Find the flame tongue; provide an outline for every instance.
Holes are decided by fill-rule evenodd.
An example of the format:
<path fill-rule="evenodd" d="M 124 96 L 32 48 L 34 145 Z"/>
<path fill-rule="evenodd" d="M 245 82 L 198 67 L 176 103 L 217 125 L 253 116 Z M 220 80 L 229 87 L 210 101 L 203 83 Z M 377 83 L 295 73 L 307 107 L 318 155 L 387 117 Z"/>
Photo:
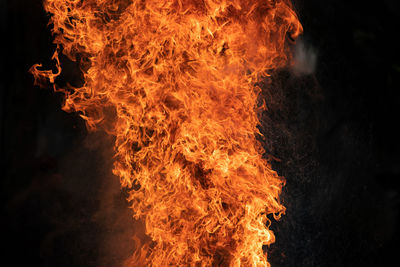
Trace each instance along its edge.
<path fill-rule="evenodd" d="M 128 188 L 134 217 L 145 221 L 147 235 L 152 239 L 151 247 L 144 251 L 146 264 L 158 266 L 202 265 L 263 266 L 269 265 L 261 247 L 274 242 L 274 235 L 268 228 L 267 214 L 284 212 L 284 208 L 278 201 L 283 181 L 262 157 L 263 149 L 256 140 L 257 128 L 257 99 L 260 89 L 254 85 L 266 71 L 286 64 L 285 38 L 288 32 L 294 39 L 301 31 L 301 26 L 288 1 L 216 1 L 189 1 L 67 0 L 46 0 L 45 10 L 52 14 L 56 44 L 63 48 L 63 53 L 73 60 L 79 60 L 84 74 L 84 86 L 70 90 L 61 89 L 66 95 L 64 110 L 80 112 L 90 128 L 100 127 L 116 137 L 114 173 L 120 177 L 122 186 Z M 39 70 L 36 64 L 31 70 L 36 78 L 49 78 L 52 83 L 62 69 L 57 62 L 59 73 Z M 57 51 L 54 57 L 58 61 Z"/>

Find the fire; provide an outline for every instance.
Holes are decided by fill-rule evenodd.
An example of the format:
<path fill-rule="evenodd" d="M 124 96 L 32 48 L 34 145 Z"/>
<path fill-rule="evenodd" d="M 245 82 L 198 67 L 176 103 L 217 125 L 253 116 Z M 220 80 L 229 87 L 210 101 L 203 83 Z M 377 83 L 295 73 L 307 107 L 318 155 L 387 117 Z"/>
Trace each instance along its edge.
<path fill-rule="evenodd" d="M 259 87 L 255 85 L 273 69 L 284 66 L 288 60 L 287 38 L 295 39 L 301 32 L 302 28 L 289 0 L 164 0 L 45 0 L 44 7 L 51 16 L 50 21 L 58 48 L 53 57 L 58 71 L 41 70 L 41 64 L 34 65 L 31 69 L 37 83 L 51 82 L 56 90 L 65 93 L 64 111 L 79 112 L 90 130 L 101 129 L 115 137 L 115 160 L 113 173 L 119 177 L 122 186 L 128 190 L 134 218 L 143 220 L 150 240 L 129 262 L 133 266 L 143 265 L 162 266 L 270 266 L 261 247 L 274 243 L 275 237 L 269 226 L 268 213 L 278 217 L 286 210 L 278 199 L 284 182 L 261 155 L 265 152 L 257 139 L 259 121 L 257 115 L 264 106 L 258 104 Z M 79 62 L 84 78 L 84 86 L 60 88 L 54 83 L 62 71 L 58 53 L 63 53 L 71 60 Z"/>

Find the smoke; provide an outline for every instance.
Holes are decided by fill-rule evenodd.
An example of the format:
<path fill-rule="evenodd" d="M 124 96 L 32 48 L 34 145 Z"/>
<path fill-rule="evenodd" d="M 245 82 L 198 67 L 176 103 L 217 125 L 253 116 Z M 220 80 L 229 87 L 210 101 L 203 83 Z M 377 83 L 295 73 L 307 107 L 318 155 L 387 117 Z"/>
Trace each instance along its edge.
<path fill-rule="evenodd" d="M 294 48 L 293 54 L 294 56 L 293 64 L 291 67 L 291 71 L 297 76 L 312 75 L 315 71 L 317 63 L 317 52 L 311 44 L 304 40 L 304 38 L 299 38 Z"/>
<path fill-rule="evenodd" d="M 98 255 L 93 258 L 94 266 L 105 267 L 121 266 L 121 262 L 125 261 L 131 254 L 134 248 L 133 236 L 144 239 L 145 232 L 144 225 L 140 222 L 133 219 L 129 208 L 129 204 L 126 200 L 126 192 L 121 191 L 120 183 L 118 178 L 112 174 L 112 167 L 113 143 L 114 139 L 107 135 L 103 132 L 99 131 L 89 133 L 82 143 L 83 149 L 76 152 L 76 159 L 83 155 L 97 154 L 98 158 L 95 165 L 89 168 L 89 172 L 93 170 L 96 174 L 89 178 L 85 179 L 85 175 L 77 174 L 86 181 L 84 186 L 74 185 L 70 186 L 76 190 L 79 188 L 88 188 L 92 187 L 94 191 L 91 202 L 92 208 L 91 213 L 86 215 L 88 222 L 97 228 L 96 235 L 97 244 L 94 249 Z M 70 159 L 70 161 L 63 164 L 65 168 L 70 168 L 70 166 L 77 166 L 73 169 L 80 169 L 85 168 L 85 161 Z M 64 170 L 63 173 L 68 173 L 68 170 Z"/>
<path fill-rule="evenodd" d="M 145 229 L 143 223 L 132 218 L 132 212 L 126 199 L 126 192 L 121 189 L 120 183 L 118 178 L 111 173 L 112 166 L 113 144 L 112 146 L 113 139 L 101 132 L 92 133 L 85 141 L 85 146 L 101 155 L 102 166 L 96 166 L 100 171 L 99 175 L 94 182 L 98 188 L 96 199 L 97 204 L 96 209 L 90 216 L 93 223 L 99 226 L 98 256 L 96 260 L 96 266 L 103 267 L 117 267 L 129 257 L 134 249 L 135 242 L 133 242 L 133 237 L 136 236 L 141 240 L 145 240 Z"/>

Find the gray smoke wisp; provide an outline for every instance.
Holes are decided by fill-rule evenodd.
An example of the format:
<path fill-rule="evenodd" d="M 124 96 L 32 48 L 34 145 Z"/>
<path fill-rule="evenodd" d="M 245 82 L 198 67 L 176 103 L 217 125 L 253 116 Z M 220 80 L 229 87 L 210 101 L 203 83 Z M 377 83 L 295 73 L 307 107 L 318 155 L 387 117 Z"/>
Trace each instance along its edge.
<path fill-rule="evenodd" d="M 309 75 L 313 74 L 316 68 L 317 62 L 317 52 L 313 46 L 307 42 L 302 38 L 298 39 L 294 48 L 294 52 L 293 65 L 291 66 L 291 70 L 296 76 L 300 76 Z"/>

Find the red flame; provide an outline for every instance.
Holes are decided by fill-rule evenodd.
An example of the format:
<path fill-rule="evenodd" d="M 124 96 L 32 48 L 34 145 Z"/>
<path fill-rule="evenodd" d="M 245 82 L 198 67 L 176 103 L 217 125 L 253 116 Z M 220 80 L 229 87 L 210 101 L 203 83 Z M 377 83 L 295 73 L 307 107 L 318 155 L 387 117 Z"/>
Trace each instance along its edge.
<path fill-rule="evenodd" d="M 84 77 L 83 87 L 55 88 L 64 92 L 66 98 L 63 109 L 70 112 L 79 112 L 90 129 L 100 128 L 115 136 L 114 174 L 120 177 L 121 185 L 128 189 L 134 218 L 143 220 L 151 243 L 143 245 L 129 262 L 133 266 L 144 264 L 158 266 L 270 266 L 261 246 L 273 243 L 275 238 L 269 227 L 268 213 L 278 217 L 286 210 L 278 200 L 284 182 L 262 156 L 264 151 L 255 137 L 259 134 L 257 112 L 263 108 L 256 105 L 260 89 L 255 84 L 271 70 L 287 64 L 287 46 L 285 41 L 288 35 L 294 40 L 301 32 L 302 28 L 288 0 L 275 1 L 219 0 L 141 0 L 45 0 L 45 10 L 50 13 L 55 37 L 54 42 L 59 48 L 53 57 L 57 63 L 58 72 L 40 70 L 36 64 L 31 70 L 39 84 L 48 79 L 52 84 L 61 72 L 58 51 L 80 64 Z"/>

